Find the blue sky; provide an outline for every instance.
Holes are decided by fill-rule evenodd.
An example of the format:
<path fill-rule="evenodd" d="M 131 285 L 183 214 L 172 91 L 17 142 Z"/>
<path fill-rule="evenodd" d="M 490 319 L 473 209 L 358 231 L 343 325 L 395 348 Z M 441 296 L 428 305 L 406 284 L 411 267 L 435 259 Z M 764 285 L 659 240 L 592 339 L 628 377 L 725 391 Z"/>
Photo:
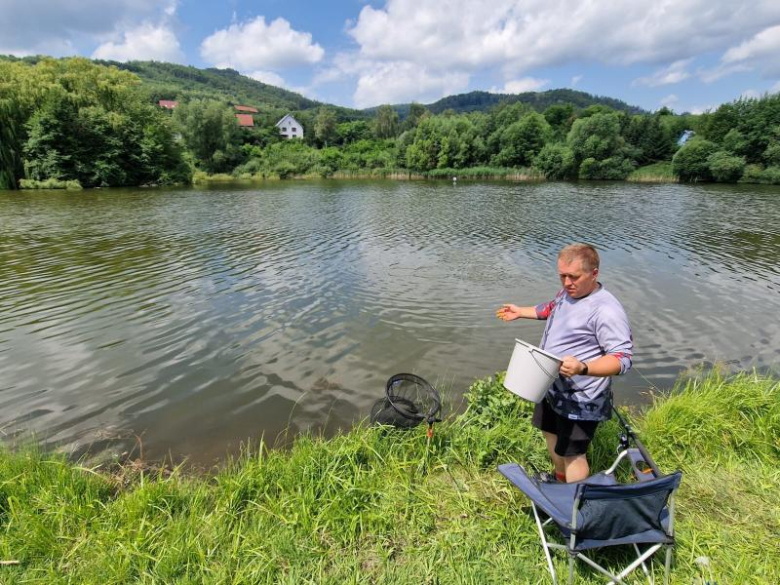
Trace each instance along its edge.
<path fill-rule="evenodd" d="M 780 91 L 780 5 L 779 1 L 665 0 L 389 0 L 367 2 L 360 0 L 315 1 L 287 0 L 207 2 L 203 0 L 0 0 L 0 53 L 73 55 L 120 60 L 153 59 L 207 67 L 231 67 L 249 76 L 326 102 L 355 107 L 414 101 L 428 103 L 447 95 L 475 90 L 515 93 L 567 87 L 621 99 L 652 111 L 666 104 L 676 111 L 699 112 L 739 97 Z"/>

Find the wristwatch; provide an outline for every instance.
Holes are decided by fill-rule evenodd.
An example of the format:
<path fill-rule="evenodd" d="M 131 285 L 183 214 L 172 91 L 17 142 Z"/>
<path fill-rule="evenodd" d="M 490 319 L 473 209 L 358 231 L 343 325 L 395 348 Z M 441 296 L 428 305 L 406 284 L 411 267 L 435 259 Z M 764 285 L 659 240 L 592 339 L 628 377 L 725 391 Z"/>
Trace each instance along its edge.
<path fill-rule="evenodd" d="M 586 376 L 588 375 L 588 370 L 589 372 L 588 365 L 588 364 L 583 362 L 584 368 L 583 373 L 582 371 L 581 375 Z"/>

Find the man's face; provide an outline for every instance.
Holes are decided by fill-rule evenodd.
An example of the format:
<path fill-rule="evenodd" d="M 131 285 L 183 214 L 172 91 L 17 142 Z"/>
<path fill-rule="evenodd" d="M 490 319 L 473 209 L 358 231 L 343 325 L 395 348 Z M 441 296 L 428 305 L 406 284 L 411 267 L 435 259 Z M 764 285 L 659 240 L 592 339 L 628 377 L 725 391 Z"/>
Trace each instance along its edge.
<path fill-rule="evenodd" d="M 557 264 L 559 275 L 562 285 L 569 296 L 576 299 L 584 297 L 594 291 L 597 286 L 598 269 L 589 270 L 584 270 L 580 259 L 575 259 L 571 261 L 567 261 L 563 259 L 559 259 Z"/>

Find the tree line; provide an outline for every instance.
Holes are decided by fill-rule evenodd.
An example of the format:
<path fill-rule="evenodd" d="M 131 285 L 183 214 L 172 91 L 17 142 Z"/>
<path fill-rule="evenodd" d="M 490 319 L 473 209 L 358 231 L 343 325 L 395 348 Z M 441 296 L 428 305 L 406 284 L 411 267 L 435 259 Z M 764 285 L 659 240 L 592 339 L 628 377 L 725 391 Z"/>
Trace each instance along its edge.
<path fill-rule="evenodd" d="M 370 118 L 351 116 L 349 110 L 324 106 L 292 112 L 306 130 L 304 140 L 283 140 L 274 124 L 287 111 L 266 109 L 251 129 L 239 128 L 232 103 L 206 96 L 183 98 L 172 114 L 156 106 L 158 88 L 145 86 L 133 72 L 79 58 L 41 60 L 0 60 L 0 189 L 77 181 L 83 187 L 180 183 L 191 182 L 194 173 L 229 174 L 235 177 L 284 177 L 315 174 L 327 177 L 337 172 L 411 171 L 431 174 L 475 168 L 528 170 L 551 179 L 626 179 L 636 168 L 662 162 L 682 181 L 743 181 L 780 183 L 780 95 L 768 95 L 758 99 L 741 99 L 702 115 L 677 115 L 665 108 L 653 113 L 633 113 L 598 104 L 582 107 L 569 103 L 557 103 L 538 109 L 525 102 L 501 102 L 489 110 L 460 113 L 448 110 L 435 115 L 420 104 L 411 104 L 402 119 L 392 106 L 379 106 Z M 679 137 L 688 129 L 696 136 L 679 147 Z"/>

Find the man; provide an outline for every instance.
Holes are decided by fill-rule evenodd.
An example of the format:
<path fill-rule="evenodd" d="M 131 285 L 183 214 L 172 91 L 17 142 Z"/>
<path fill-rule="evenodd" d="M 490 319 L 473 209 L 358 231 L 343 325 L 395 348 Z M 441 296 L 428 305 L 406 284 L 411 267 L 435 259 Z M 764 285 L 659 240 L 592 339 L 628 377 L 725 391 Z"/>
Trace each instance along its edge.
<path fill-rule="evenodd" d="M 599 258 L 597 251 L 590 245 L 578 243 L 563 247 L 558 256 L 558 272 L 563 287 L 552 301 L 535 306 L 523 307 L 507 304 L 497 310 L 497 316 L 506 322 L 521 318 L 547 320 L 540 347 L 557 356 L 563 356 L 559 376 L 540 403 L 535 407 L 532 423 L 543 432 L 555 470 L 555 477 L 543 477 L 553 481 L 577 482 L 588 477 L 589 469 L 586 453 L 599 422 L 610 419 L 612 405 L 611 376 L 625 374 L 631 367 L 633 348 L 632 334 L 626 313 L 619 301 L 598 282 Z"/>

